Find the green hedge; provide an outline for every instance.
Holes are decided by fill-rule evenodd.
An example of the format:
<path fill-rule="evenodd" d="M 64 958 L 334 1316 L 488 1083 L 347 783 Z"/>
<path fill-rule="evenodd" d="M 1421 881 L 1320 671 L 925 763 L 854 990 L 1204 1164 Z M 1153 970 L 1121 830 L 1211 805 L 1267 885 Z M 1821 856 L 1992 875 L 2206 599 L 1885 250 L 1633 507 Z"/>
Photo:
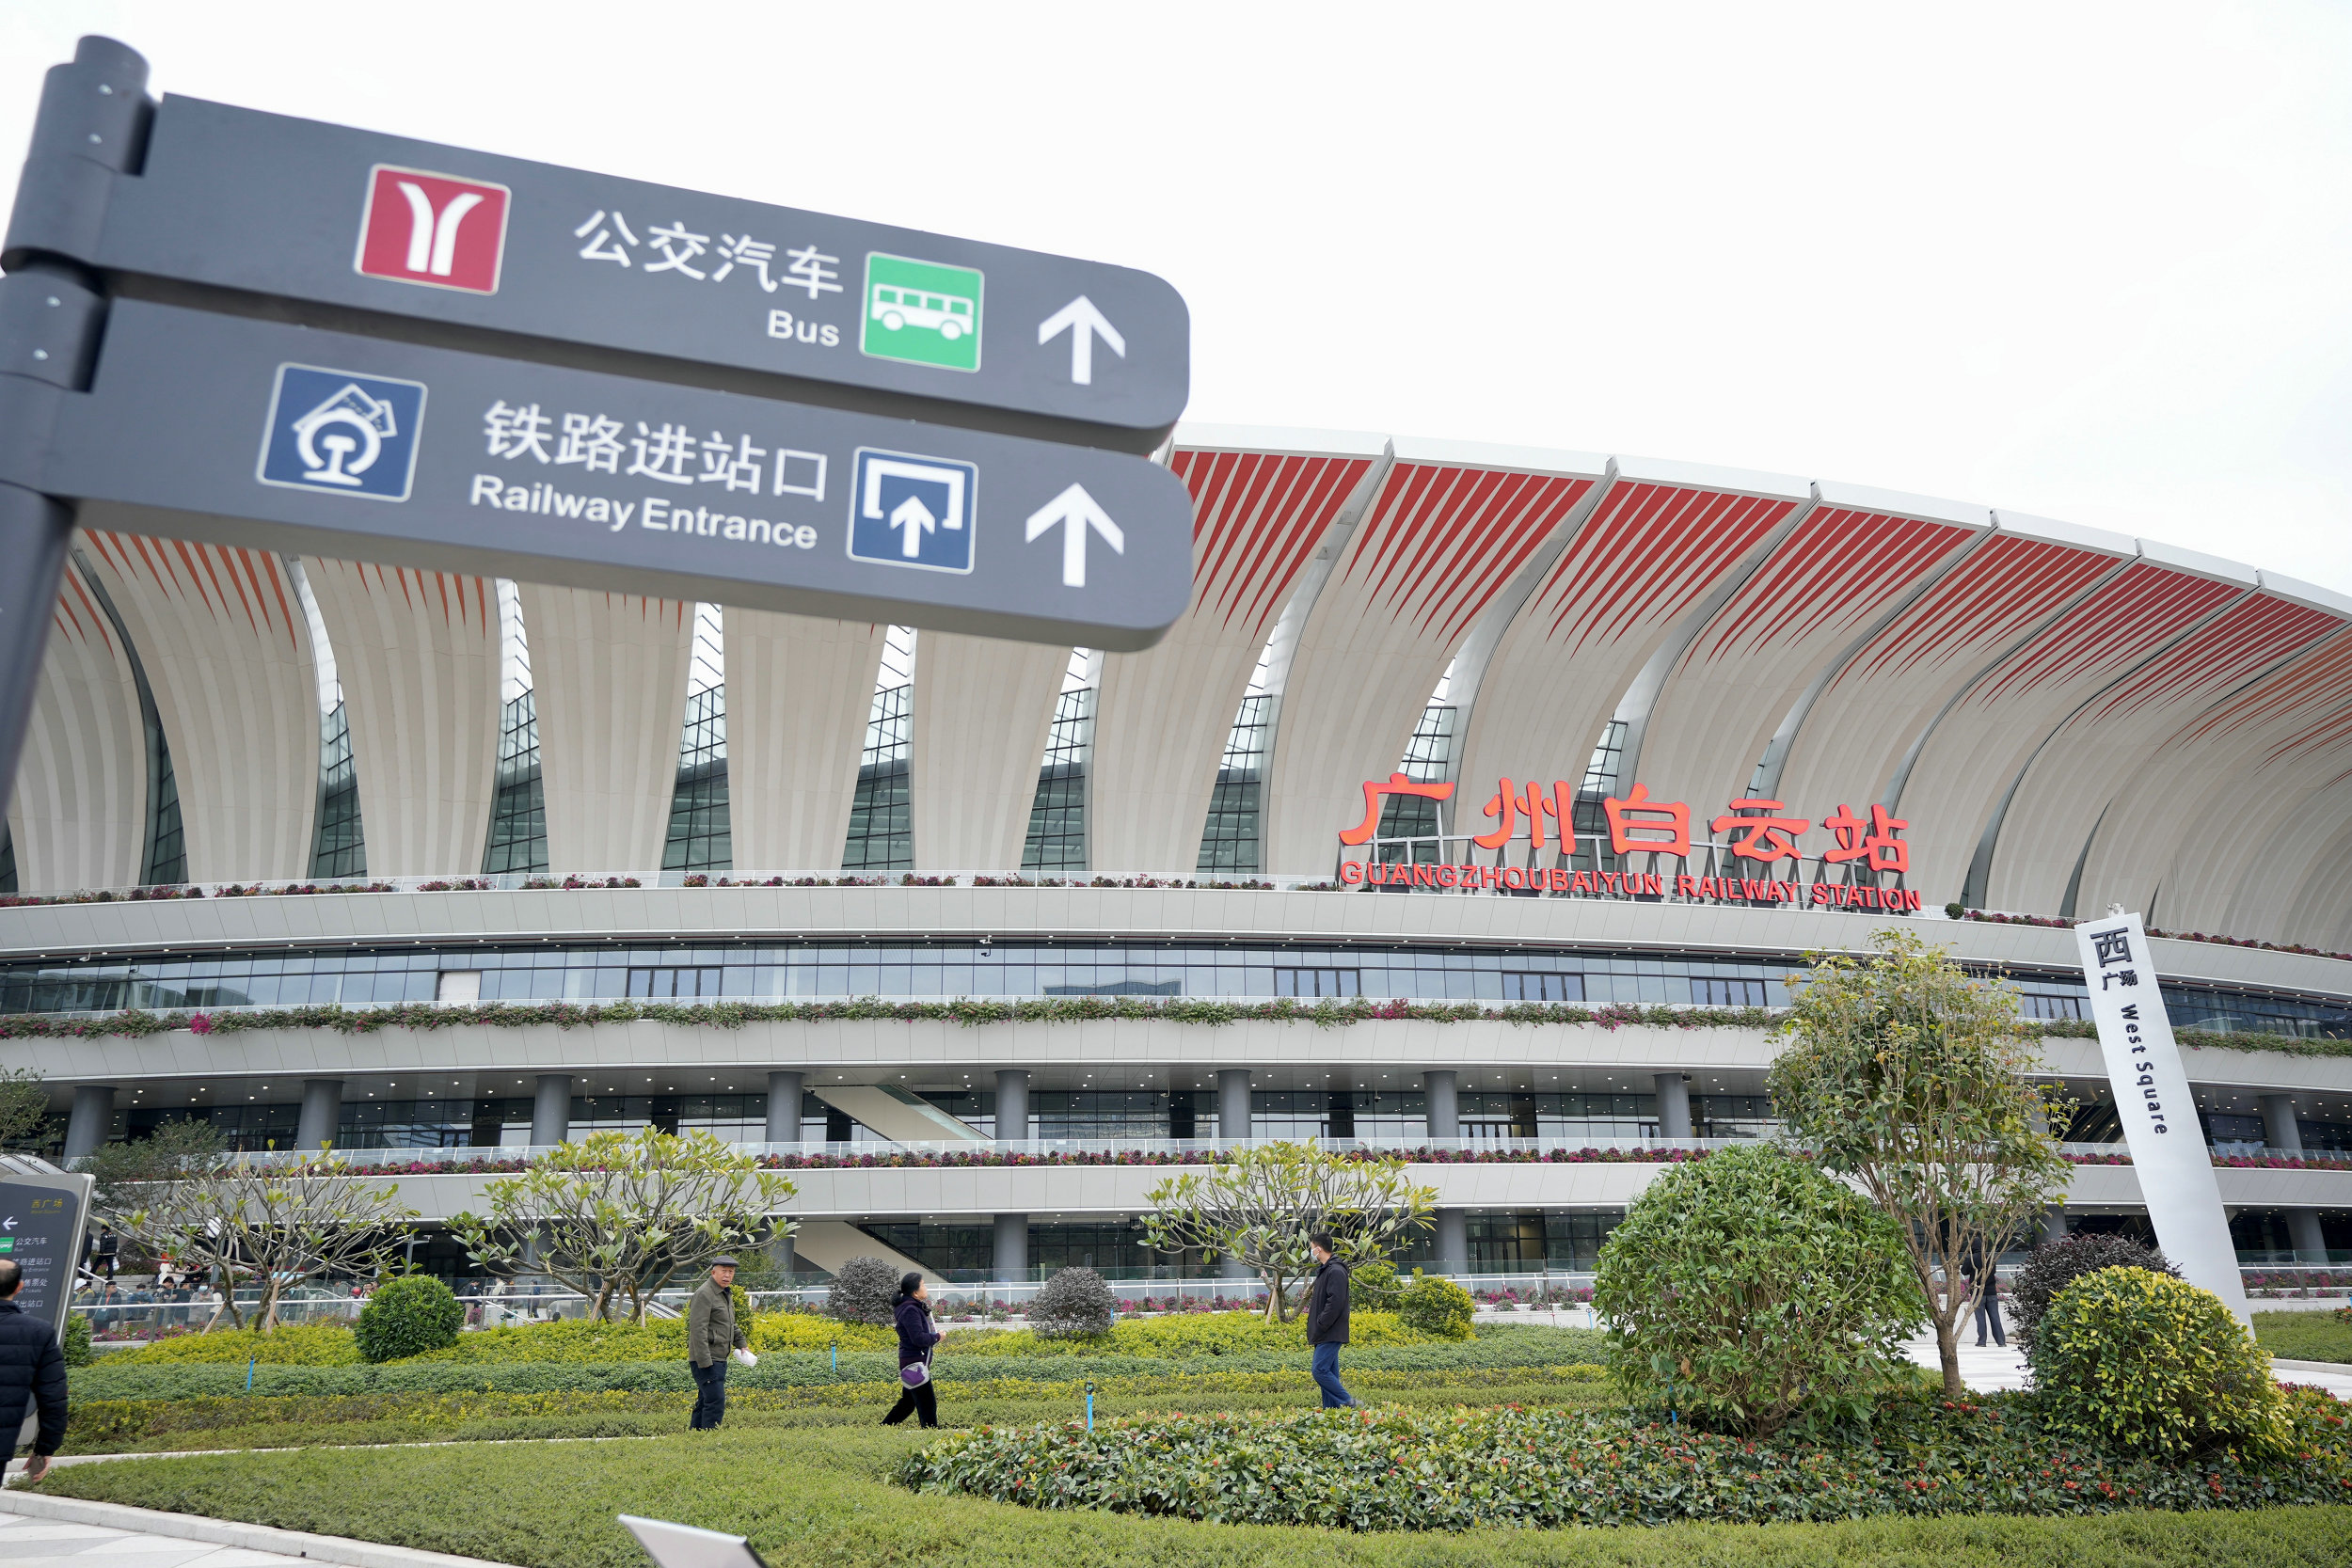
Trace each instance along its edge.
<path fill-rule="evenodd" d="M 1876 1517 L 1831 1524 L 1671 1525 L 1648 1531 L 1484 1528 L 1454 1534 L 1358 1534 L 1337 1529 L 1213 1525 L 1084 1511 L 1051 1513 L 903 1490 L 888 1480 L 904 1454 L 933 1434 L 846 1424 L 787 1443 L 762 1427 L 620 1442 L 485 1447 L 475 1444 L 203 1456 L 55 1467 L 40 1491 L 326 1533 L 534 1568 L 646 1568 L 644 1553 L 613 1515 L 637 1513 L 746 1536 L 769 1561 L 841 1568 L 2352 1568 L 2352 1507 L 2123 1513 L 2057 1519 Z"/>
<path fill-rule="evenodd" d="M 1960 1404 L 1916 1394 L 1883 1405 L 1866 1442 L 1810 1443 L 1783 1436 L 1751 1441 L 1616 1413 L 1509 1408 L 1434 1413 L 1389 1409 L 1155 1417 L 958 1433 L 908 1458 L 900 1478 L 917 1491 L 948 1491 L 1049 1510 L 1095 1509 L 1225 1523 L 1303 1525 L 1354 1530 L 1456 1530 L 1483 1525 L 1538 1527 L 1659 1525 L 1686 1519 L 1742 1523 L 1969 1513 L 2067 1514 L 2134 1509 L 2243 1508 L 2352 1498 L 2352 1445 L 2333 1400 L 2309 1389 L 2294 1397 L 2295 1456 L 2260 1461 L 2224 1450 L 2184 1465 L 2039 1431 L 2028 1400 L 2010 1396 Z"/>
<path fill-rule="evenodd" d="M 263 1365 L 253 1369 L 251 1393 L 266 1397 L 396 1393 L 673 1391 L 692 1387 L 685 1361 L 675 1360 L 599 1363 L 527 1361 L 469 1364 L 422 1359 L 374 1366 Z M 1606 1335 L 1591 1330 L 1509 1327 L 1485 1330 L 1473 1341 L 1351 1348 L 1343 1364 L 1347 1369 L 1463 1371 L 1605 1362 Z M 1010 1379 L 1055 1383 L 1073 1379 L 1169 1375 L 1213 1370 L 1231 1373 L 1296 1370 L 1304 1354 L 1258 1351 L 1214 1356 L 1156 1356 L 1108 1354 L 959 1355 L 943 1351 L 935 1368 L 941 1383 Z M 73 1400 L 165 1400 L 239 1395 L 246 1392 L 246 1365 L 113 1365 L 103 1363 L 70 1372 Z M 844 1351 L 836 1367 L 827 1352 L 780 1352 L 762 1354 L 757 1367 L 731 1369 L 730 1389 L 778 1388 L 834 1383 L 877 1384 L 896 1377 L 894 1353 Z"/>

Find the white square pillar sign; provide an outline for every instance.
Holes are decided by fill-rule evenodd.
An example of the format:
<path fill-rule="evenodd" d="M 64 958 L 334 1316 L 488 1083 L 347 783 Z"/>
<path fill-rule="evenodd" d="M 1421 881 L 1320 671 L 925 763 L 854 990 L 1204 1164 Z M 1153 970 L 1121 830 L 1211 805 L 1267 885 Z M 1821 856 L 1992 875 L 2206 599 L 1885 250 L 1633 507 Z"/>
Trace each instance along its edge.
<path fill-rule="evenodd" d="M 289 363 L 278 366 L 257 475 L 262 483 L 294 489 L 398 502 L 409 499 L 426 389 L 421 383 Z"/>
<path fill-rule="evenodd" d="M 2160 992 L 2157 972 L 2139 916 L 2113 909 L 2107 916 L 2074 927 L 2090 999 L 2116 1105 L 2143 1198 L 2161 1249 L 2182 1269 L 2186 1280 L 2217 1295 L 2243 1321 L 2251 1323 L 2237 1259 L 2203 1132 Z"/>
<path fill-rule="evenodd" d="M 961 574 L 974 570 L 977 468 L 973 464 L 860 447 L 856 451 L 848 547 L 851 559 L 876 563 Z"/>

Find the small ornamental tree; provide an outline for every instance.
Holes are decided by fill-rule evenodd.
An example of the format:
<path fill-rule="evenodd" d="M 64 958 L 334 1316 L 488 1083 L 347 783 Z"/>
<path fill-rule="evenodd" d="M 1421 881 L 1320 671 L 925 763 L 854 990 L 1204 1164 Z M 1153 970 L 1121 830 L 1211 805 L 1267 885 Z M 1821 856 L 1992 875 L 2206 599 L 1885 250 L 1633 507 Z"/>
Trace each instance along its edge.
<path fill-rule="evenodd" d="M 1901 1344 L 1926 1312 L 1893 1223 L 1860 1196 L 1771 1144 L 1723 1148 L 1704 1161 L 1668 1166 L 1633 1203 L 1600 1252 L 1593 1304 L 1611 1324 L 1615 1376 L 1637 1399 L 1724 1430 L 1764 1436 L 1795 1420 L 1837 1421 L 1867 1414 L 1875 1392 L 1902 1359 Z"/>
<path fill-rule="evenodd" d="M 1449 1278 L 1427 1275 L 1416 1268 L 1410 1281 L 1395 1291 L 1395 1308 L 1402 1323 L 1411 1329 L 1438 1338 L 1464 1339 L 1472 1336 L 1475 1303 L 1468 1291 Z"/>
<path fill-rule="evenodd" d="M 850 1259 L 835 1272 L 828 1295 L 825 1312 L 840 1321 L 888 1326 L 894 1322 L 894 1299 L 902 1272 L 880 1257 L 863 1256 Z"/>
<path fill-rule="evenodd" d="M 380 1285 L 363 1307 L 355 1326 L 355 1340 L 363 1362 L 381 1363 L 441 1349 L 454 1343 L 464 1323 L 464 1309 L 445 1284 L 429 1275 L 410 1274 L 396 1276 Z"/>
<path fill-rule="evenodd" d="M 1066 1267 L 1050 1275 L 1029 1305 L 1028 1316 L 1031 1327 L 1041 1338 L 1089 1338 L 1108 1333 L 1116 1318 L 1117 1300 L 1107 1282 L 1092 1268 Z"/>
<path fill-rule="evenodd" d="M 792 1227 L 775 1217 L 797 1190 L 789 1179 L 759 1168 L 756 1160 L 706 1132 L 672 1136 L 649 1126 L 635 1134 L 605 1131 L 555 1148 L 517 1176 L 489 1180 L 485 1189 L 491 1212 L 486 1217 L 466 1212 L 452 1217 L 451 1226 L 474 1259 L 501 1275 L 544 1273 L 590 1299 L 590 1316 L 611 1319 L 625 1302 L 631 1321 L 642 1325 L 651 1299 L 673 1279 L 697 1274 L 716 1256 L 750 1248 L 768 1234 L 788 1234 Z"/>
<path fill-rule="evenodd" d="M 1146 1243 L 1155 1251 L 1200 1251 L 1208 1262 L 1230 1257 L 1243 1263 L 1266 1285 L 1268 1322 L 1287 1322 L 1296 1308 L 1291 1293 L 1315 1268 L 1308 1238 L 1319 1229 L 1330 1232 L 1343 1261 L 1384 1257 L 1433 1226 L 1436 1189 L 1409 1182 L 1405 1160 L 1335 1155 L 1308 1143 L 1278 1141 L 1227 1151 L 1218 1164 L 1162 1181 L 1147 1194 Z"/>
<path fill-rule="evenodd" d="M 1792 1007 L 1779 1033 L 1784 1049 L 1771 1069 L 1771 1096 L 1790 1139 L 1810 1148 L 1827 1172 L 1852 1180 L 1894 1221 L 1935 1331 L 1947 1399 L 1964 1395 L 1958 1359 L 1958 1325 L 1974 1305 L 1961 1285 L 2003 1251 L 2022 1226 L 2063 1192 L 2072 1171 L 2050 1127 L 2064 1124 L 2066 1107 L 2054 1091 L 2030 1081 L 2042 1065 L 2009 986 L 1971 978 L 1941 952 L 1907 932 L 1881 931 L 1869 959 L 1816 955 L 1808 972 L 1791 981 Z"/>
<path fill-rule="evenodd" d="M 282 1293 L 300 1281 L 319 1275 L 370 1276 L 390 1264 L 393 1247 L 418 1212 L 400 1203 L 397 1185 L 353 1174 L 347 1159 L 326 1148 L 274 1159 L 256 1159 L 220 1149 L 217 1138 L 206 1131 L 166 1141 L 160 1151 L 129 1145 L 131 1152 L 90 1162 L 97 1209 L 115 1231 L 143 1252 L 216 1279 L 222 1286 L 222 1309 L 238 1327 L 246 1323 L 236 1291 L 247 1283 L 260 1291 L 253 1326 L 263 1334 L 276 1328 Z"/>
<path fill-rule="evenodd" d="M 2180 1271 L 2160 1251 L 2126 1235 L 2084 1231 L 2042 1243 L 2034 1249 L 2010 1287 L 2010 1304 L 2017 1344 L 2030 1357 L 2037 1326 L 2055 1296 L 2078 1278 L 2107 1267 L 2137 1268 L 2177 1278 Z"/>

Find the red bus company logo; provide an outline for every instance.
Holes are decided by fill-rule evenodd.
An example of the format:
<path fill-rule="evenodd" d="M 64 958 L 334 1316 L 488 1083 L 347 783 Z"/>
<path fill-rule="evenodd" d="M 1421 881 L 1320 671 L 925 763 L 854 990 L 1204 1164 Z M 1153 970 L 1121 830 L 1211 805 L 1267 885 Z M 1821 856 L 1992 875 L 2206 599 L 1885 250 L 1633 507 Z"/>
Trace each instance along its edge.
<path fill-rule="evenodd" d="M 372 169 L 355 267 L 368 277 L 489 294 L 498 291 L 510 194 L 506 186 L 379 164 Z"/>

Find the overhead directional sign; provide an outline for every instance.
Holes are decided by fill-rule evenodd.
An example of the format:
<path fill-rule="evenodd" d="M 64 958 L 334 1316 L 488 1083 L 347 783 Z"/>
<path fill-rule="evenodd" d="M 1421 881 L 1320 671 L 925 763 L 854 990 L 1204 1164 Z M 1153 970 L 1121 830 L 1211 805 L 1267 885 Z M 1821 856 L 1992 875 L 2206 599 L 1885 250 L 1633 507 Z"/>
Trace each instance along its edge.
<path fill-rule="evenodd" d="M 405 564 L 1120 651 L 1149 647 L 1184 610 L 1190 587 L 1190 498 L 1166 467 L 1116 452 L 263 322 L 143 300 L 114 304 L 91 391 L 54 391 L 27 412 L 44 427 L 0 443 L 0 481 L 79 500 L 82 526 Z"/>
<path fill-rule="evenodd" d="M 758 374 L 770 394 L 870 410 L 909 398 L 933 406 L 890 411 L 1146 453 L 1172 429 L 1189 396 L 1189 320 L 1184 301 L 1165 280 L 1140 271 L 571 169 L 172 96 L 156 108 L 134 173 L 37 149 L 6 245 L 8 256 L 60 255 L 114 277 L 152 278 L 516 336 L 516 356 L 562 356 L 552 345 L 607 350 Z"/>

